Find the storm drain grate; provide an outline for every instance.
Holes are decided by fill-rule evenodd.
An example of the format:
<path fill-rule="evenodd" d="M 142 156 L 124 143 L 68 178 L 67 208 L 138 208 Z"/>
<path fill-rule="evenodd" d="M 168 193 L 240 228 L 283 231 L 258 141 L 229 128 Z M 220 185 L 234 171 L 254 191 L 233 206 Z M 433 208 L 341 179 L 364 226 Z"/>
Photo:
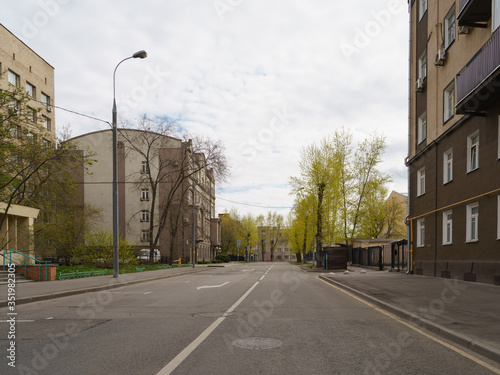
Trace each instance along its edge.
<path fill-rule="evenodd" d="M 250 338 L 240 339 L 236 340 L 232 343 L 234 346 L 245 349 L 265 350 L 270 349 L 276 348 L 282 345 L 281 341 L 275 339 L 262 337 L 252 337 Z"/>

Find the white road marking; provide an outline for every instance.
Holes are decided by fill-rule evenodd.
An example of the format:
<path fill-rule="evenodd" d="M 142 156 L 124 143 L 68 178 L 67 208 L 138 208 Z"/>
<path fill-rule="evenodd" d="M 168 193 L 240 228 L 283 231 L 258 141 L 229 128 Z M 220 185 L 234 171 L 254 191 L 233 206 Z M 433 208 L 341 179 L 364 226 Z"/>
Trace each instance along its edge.
<path fill-rule="evenodd" d="M 16 323 L 22 323 L 31 322 L 35 322 L 35 320 L 19 320 L 15 319 Z M 0 320 L 0 323 L 8 323 L 11 321 L 7 320 Z"/>
<path fill-rule="evenodd" d="M 252 270 L 242 270 L 242 272 L 251 272 L 256 270 L 254 269 L 250 269 Z"/>
<path fill-rule="evenodd" d="M 203 286 L 197 287 L 197 290 L 201 289 L 210 288 L 218 288 L 223 286 L 229 283 L 229 281 L 226 282 L 220 285 Z"/>
<path fill-rule="evenodd" d="M 261 281 L 266 275 L 263 275 L 259 280 Z"/>
<path fill-rule="evenodd" d="M 169 375 L 211 334 L 224 320 L 228 316 L 226 315 L 230 313 L 238 307 L 241 303 L 251 292 L 258 284 L 258 280 L 246 293 L 227 310 L 222 317 L 220 317 L 213 323 L 181 352 L 169 363 L 161 370 L 156 375 Z"/>
<path fill-rule="evenodd" d="M 46 320 L 51 320 L 55 317 L 47 317 Z"/>

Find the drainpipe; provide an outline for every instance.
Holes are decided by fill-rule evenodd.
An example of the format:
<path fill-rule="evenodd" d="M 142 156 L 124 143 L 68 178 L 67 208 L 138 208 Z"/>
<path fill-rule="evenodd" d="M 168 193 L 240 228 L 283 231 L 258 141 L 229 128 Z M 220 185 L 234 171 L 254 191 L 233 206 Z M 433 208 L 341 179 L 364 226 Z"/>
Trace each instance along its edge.
<path fill-rule="evenodd" d="M 412 268 L 413 256 L 413 243 L 411 242 L 412 238 L 412 220 L 408 224 L 408 219 L 410 216 L 410 168 L 408 163 L 408 159 L 410 154 L 411 144 L 411 84 L 411 69 L 412 43 L 411 45 L 412 37 L 412 9 L 411 0 L 408 0 L 409 24 L 409 43 L 408 66 L 408 156 L 405 161 L 407 169 L 407 182 L 408 186 L 407 201 L 407 213 L 406 220 L 407 226 L 408 248 L 408 263 L 407 274 L 412 274 L 413 272 Z"/>

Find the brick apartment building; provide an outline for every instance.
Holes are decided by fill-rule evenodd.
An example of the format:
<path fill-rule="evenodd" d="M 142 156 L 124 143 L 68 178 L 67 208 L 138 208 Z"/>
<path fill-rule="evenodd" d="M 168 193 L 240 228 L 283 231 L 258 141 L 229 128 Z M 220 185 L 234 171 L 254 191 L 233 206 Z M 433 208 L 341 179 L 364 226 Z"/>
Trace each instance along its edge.
<path fill-rule="evenodd" d="M 444 0 L 440 1 L 410 0 L 410 88 L 409 155 L 407 161 L 409 168 L 409 222 L 411 229 L 410 241 L 413 258 L 413 268 L 418 274 L 500 284 L 500 30 L 500 0 Z"/>

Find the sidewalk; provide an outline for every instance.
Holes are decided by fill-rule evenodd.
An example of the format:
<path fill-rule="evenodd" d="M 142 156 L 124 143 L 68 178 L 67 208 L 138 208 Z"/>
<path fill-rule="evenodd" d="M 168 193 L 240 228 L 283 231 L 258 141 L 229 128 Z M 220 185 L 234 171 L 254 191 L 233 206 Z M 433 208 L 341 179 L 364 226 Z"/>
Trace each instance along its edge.
<path fill-rule="evenodd" d="M 335 272 L 324 271 L 319 277 L 324 280 L 349 292 L 372 304 L 433 333 L 470 349 L 490 359 L 500 362 L 500 286 L 462 281 L 458 280 L 412 275 L 396 272 L 366 270 L 355 267 L 349 267 L 349 273 L 343 271 Z"/>
<path fill-rule="evenodd" d="M 121 274 L 116 279 L 112 276 L 98 276 L 66 280 L 46 281 L 21 282 L 16 284 L 15 297 L 16 295 L 16 305 L 55 298 L 109 289 L 176 276 L 186 274 L 201 272 L 207 270 L 207 266 L 197 266 L 193 269 L 192 267 L 173 268 L 151 271 Z M 0 285 L 0 308 L 7 306 L 7 285 Z"/>

